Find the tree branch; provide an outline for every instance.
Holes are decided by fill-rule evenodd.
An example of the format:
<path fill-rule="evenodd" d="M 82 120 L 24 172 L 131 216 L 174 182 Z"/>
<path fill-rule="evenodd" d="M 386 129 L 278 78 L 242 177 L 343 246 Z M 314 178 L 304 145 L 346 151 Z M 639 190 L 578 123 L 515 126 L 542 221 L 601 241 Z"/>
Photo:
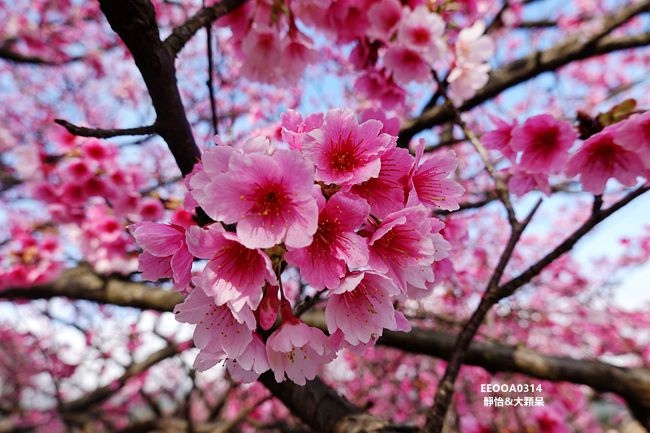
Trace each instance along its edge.
<path fill-rule="evenodd" d="M 194 165 L 200 158 L 200 152 L 195 142 L 176 83 L 176 73 L 173 54 L 160 40 L 158 27 L 153 6 L 149 0 L 100 0 L 100 7 L 112 28 L 120 37 L 131 53 L 145 83 L 157 116 L 155 124 L 157 132 L 166 142 L 182 174 L 186 175 L 190 173 Z"/>
<path fill-rule="evenodd" d="M 587 385 L 598 391 L 615 393 L 627 400 L 631 409 L 640 408 L 650 414 L 650 370 L 643 368 L 632 369 L 617 367 L 604 362 L 577 359 L 566 357 L 546 355 L 524 347 L 482 342 L 472 342 L 465 354 L 464 363 L 481 367 L 491 372 L 514 372 L 549 381 L 563 381 Z M 0 292 L 0 299 L 47 299 L 58 297 L 87 300 L 105 304 L 109 304 L 161 311 L 171 311 L 176 303 L 182 302 L 182 296 L 176 292 L 150 288 L 142 283 L 136 283 L 97 275 L 86 265 L 65 272 L 53 282 L 27 289 L 11 289 Z M 307 394 L 320 401 L 328 401 L 330 415 L 336 413 L 341 418 L 349 417 L 359 412 L 346 401 L 336 401 L 334 392 L 319 381 L 305 389 L 289 383 L 276 384 L 274 379 L 263 375 L 260 380 L 270 388 L 278 387 L 270 390 L 283 400 L 286 406 L 315 429 L 314 423 L 319 422 L 319 428 L 329 429 L 334 428 L 330 420 L 317 420 L 304 402 Z M 414 327 L 409 333 L 385 331 L 377 343 L 413 353 L 422 354 L 449 360 L 458 335 L 447 332 Z M 326 329 L 323 314 L 311 312 L 301 318 L 311 325 Z M 642 411 L 636 411 L 637 419 L 641 420 Z"/>
<path fill-rule="evenodd" d="M 209 25 L 219 18 L 235 10 L 244 4 L 247 0 L 224 0 L 209 7 L 204 7 L 182 24 L 173 29 L 172 33 L 165 39 L 164 44 L 167 49 L 175 56 L 180 52 L 185 45 L 201 28 Z"/>
<path fill-rule="evenodd" d="M 96 389 L 89 393 L 77 399 L 64 403 L 59 407 L 59 411 L 65 415 L 67 413 L 84 411 L 95 405 L 102 403 L 115 394 L 124 386 L 129 379 L 145 371 L 156 364 L 181 352 L 191 346 L 191 342 L 187 342 L 180 344 L 175 344 L 171 343 L 159 350 L 151 354 L 142 362 L 131 364 L 120 377 L 107 385 Z"/>
<path fill-rule="evenodd" d="M 640 47 L 650 44 L 650 33 L 644 33 L 632 36 L 613 37 L 609 36 L 601 36 L 600 32 L 594 37 L 586 41 L 574 38 L 543 51 L 534 52 L 527 56 L 512 62 L 492 72 L 488 83 L 471 98 L 466 101 L 458 108 L 461 112 L 469 110 L 495 97 L 503 91 L 528 80 L 544 72 L 554 71 L 572 62 L 625 49 Z M 398 143 L 399 147 L 406 147 L 413 136 L 419 132 L 454 119 L 454 112 L 446 104 L 427 109 L 418 117 L 407 121 L 403 124 L 399 134 Z M 610 29 L 628 20 L 633 16 L 646 11 L 650 8 L 650 1 L 646 0 L 639 3 L 632 4 L 614 16 L 605 24 L 604 29 Z"/>
<path fill-rule="evenodd" d="M 59 125 L 63 126 L 69 132 L 74 135 L 84 137 L 108 138 L 122 136 L 147 135 L 152 135 L 156 133 L 156 129 L 155 125 L 150 125 L 132 128 L 118 129 L 109 129 L 91 128 L 78 126 L 62 119 L 55 119 L 54 122 Z"/>

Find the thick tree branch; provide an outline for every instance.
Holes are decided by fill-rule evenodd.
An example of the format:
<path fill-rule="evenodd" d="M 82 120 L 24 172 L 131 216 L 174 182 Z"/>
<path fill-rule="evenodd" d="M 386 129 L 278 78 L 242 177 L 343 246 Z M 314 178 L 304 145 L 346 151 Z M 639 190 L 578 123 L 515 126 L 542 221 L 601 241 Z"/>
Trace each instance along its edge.
<path fill-rule="evenodd" d="M 626 399 L 633 411 L 635 407 L 644 409 L 650 413 L 650 370 L 622 368 L 603 362 L 548 355 L 523 347 L 475 341 L 471 343 L 465 354 L 464 363 L 484 368 L 491 372 L 514 372 L 549 381 L 563 381 L 587 385 L 598 391 L 615 393 Z M 175 304 L 182 301 L 182 296 L 175 292 L 151 288 L 142 283 L 137 283 L 96 275 L 89 267 L 83 266 L 67 271 L 53 282 L 27 289 L 12 289 L 0 292 L 0 299 L 47 299 L 58 297 L 87 300 L 105 304 L 109 304 L 161 311 L 171 311 Z M 318 381 L 307 388 L 302 388 L 289 383 L 277 384 L 269 374 L 260 378 L 266 386 L 279 388 L 273 392 L 281 393 L 283 402 L 300 418 L 311 420 L 307 423 L 315 428 L 313 423 L 318 422 L 321 428 L 333 428 L 332 421 L 327 419 L 318 421 L 304 402 L 307 395 L 327 402 L 329 415 L 336 413 L 343 419 L 359 412 L 344 400 L 339 401 L 328 387 Z M 379 344 L 415 353 L 446 359 L 450 359 L 457 336 L 449 332 L 419 328 L 415 328 L 409 333 L 388 331 L 378 340 Z M 319 313 L 308 313 L 301 318 L 312 325 L 326 329 L 323 315 Z"/>
<path fill-rule="evenodd" d="M 161 361 L 172 357 L 191 346 L 191 342 L 186 342 L 178 345 L 171 343 L 159 350 L 151 354 L 142 362 L 131 364 L 120 377 L 106 386 L 100 387 L 85 395 L 77 399 L 65 403 L 58 409 L 63 414 L 88 410 L 93 406 L 101 403 L 117 393 L 126 383 L 131 378 L 145 371 Z"/>
<path fill-rule="evenodd" d="M 539 51 L 512 62 L 492 72 L 488 83 L 471 98 L 463 103 L 458 109 L 462 112 L 467 111 L 493 98 L 505 90 L 530 79 L 542 73 L 556 70 L 572 62 L 621 50 L 645 46 L 650 44 L 650 33 L 644 33 L 632 36 L 615 37 L 611 36 L 601 36 L 600 33 L 587 41 L 574 38 L 543 51 Z M 447 105 L 440 105 L 428 109 L 416 118 L 408 120 L 403 124 L 399 134 L 398 145 L 405 148 L 413 136 L 419 132 L 454 119 L 454 112 Z M 633 16 L 646 11 L 650 8 L 650 1 L 646 0 L 639 3 L 635 3 L 617 14 L 603 28 L 613 28 L 613 24 L 627 21 Z"/>
<path fill-rule="evenodd" d="M 132 128 L 118 129 L 109 129 L 91 128 L 78 126 L 62 119 L 55 119 L 54 122 L 62 126 L 73 135 L 85 137 L 110 138 L 120 136 L 151 135 L 156 133 L 156 129 L 155 125 L 150 125 Z"/>
<path fill-rule="evenodd" d="M 190 173 L 194 165 L 200 158 L 200 152 L 195 142 L 176 83 L 176 73 L 173 53 L 160 40 L 158 27 L 153 6 L 149 0 L 100 0 L 100 6 L 113 30 L 118 34 L 133 56 L 135 62 L 143 77 L 157 115 L 156 128 L 158 133 L 166 142 L 175 159 L 180 170 L 183 175 Z"/>
<path fill-rule="evenodd" d="M 203 27 L 205 27 L 219 18 L 235 10 L 244 4 L 247 0 L 224 0 L 211 6 L 204 7 L 182 24 L 173 29 L 172 33 L 165 39 L 164 43 L 165 47 L 169 49 L 174 56 L 178 54 L 189 40 Z"/>

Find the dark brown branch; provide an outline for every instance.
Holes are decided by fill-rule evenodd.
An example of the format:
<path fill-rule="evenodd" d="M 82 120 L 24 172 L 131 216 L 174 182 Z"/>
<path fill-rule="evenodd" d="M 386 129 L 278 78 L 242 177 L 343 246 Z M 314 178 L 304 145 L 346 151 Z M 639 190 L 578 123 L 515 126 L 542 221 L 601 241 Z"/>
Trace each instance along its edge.
<path fill-rule="evenodd" d="M 493 98 L 505 90 L 530 79 L 544 72 L 554 71 L 572 62 L 621 50 L 645 46 L 650 44 L 650 33 L 643 33 L 638 35 L 617 37 L 596 35 L 595 38 L 585 41 L 574 38 L 543 51 L 539 51 L 512 62 L 492 72 L 488 83 L 471 98 L 458 107 L 461 112 L 469 110 Z M 421 131 L 454 119 L 454 112 L 447 105 L 440 105 L 428 109 L 416 118 L 407 121 L 403 124 L 399 134 L 398 145 L 405 148 L 413 136 Z M 650 6 L 650 1 L 633 4 L 614 16 L 604 28 L 612 28 L 614 24 L 625 22 L 635 15 L 648 10 Z"/>
<path fill-rule="evenodd" d="M 575 244 L 585 235 L 598 224 L 636 198 L 648 191 L 650 187 L 644 185 L 633 191 L 606 209 L 595 208 L 590 218 L 586 221 L 560 244 L 554 249 L 518 276 L 496 288 L 495 292 L 500 300 L 511 295 L 518 289 L 530 281 L 535 277 L 552 262 L 572 249 Z"/>
<path fill-rule="evenodd" d="M 156 134 L 156 129 L 155 125 L 150 125 L 132 128 L 118 129 L 109 129 L 91 128 L 78 126 L 62 119 L 55 119 L 54 122 L 59 125 L 63 126 L 69 132 L 74 135 L 84 137 L 109 138 L 120 136 L 151 135 Z"/>
<path fill-rule="evenodd" d="M 174 56 L 178 54 L 189 40 L 202 28 L 210 24 L 219 18 L 235 10 L 244 4 L 247 0 L 224 0 L 211 6 L 202 8 L 185 22 L 173 29 L 172 33 L 164 41 L 165 46 Z"/>
<path fill-rule="evenodd" d="M 85 411 L 89 409 L 93 406 L 101 403 L 117 393 L 127 382 L 131 378 L 145 371 L 158 363 L 175 355 L 184 348 L 188 348 L 189 344 L 187 343 L 182 345 L 170 344 L 159 350 L 149 355 L 144 361 L 130 365 L 120 377 L 106 386 L 100 387 L 85 395 L 77 399 L 62 404 L 59 408 L 59 412 L 65 413 Z"/>
<path fill-rule="evenodd" d="M 541 204 L 541 199 L 533 208 L 523 222 L 519 223 L 514 216 L 514 211 L 511 222 L 511 234 L 487 285 L 486 289 L 477 308 L 459 333 L 444 374 L 437 387 L 433 405 L 427 413 L 424 429 L 425 433 L 441 433 L 447 413 L 453 397 L 455 382 L 457 378 L 467 350 L 489 310 L 498 302 L 498 298 L 494 295 L 494 290 L 498 285 L 507 265 L 522 234 Z M 504 203 L 507 207 L 509 202 Z"/>
<path fill-rule="evenodd" d="M 80 60 L 82 57 L 74 57 L 61 60 L 53 60 L 34 55 L 24 54 L 17 52 L 3 45 L 4 46 L 0 46 L 0 59 L 3 59 L 13 63 L 24 64 L 28 64 L 42 66 L 59 66 L 76 61 Z"/>
<path fill-rule="evenodd" d="M 472 342 L 466 352 L 464 363 L 481 367 L 491 372 L 514 372 L 549 381 L 564 381 L 587 385 L 599 391 L 616 393 L 627 400 L 631 409 L 635 407 L 644 408 L 650 413 L 650 371 L 646 369 L 635 369 L 621 368 L 602 362 L 546 355 L 523 347 L 481 342 Z M 88 300 L 101 303 L 164 311 L 171 311 L 175 304 L 183 300 L 176 292 L 153 289 L 142 284 L 97 276 L 89 267 L 80 267 L 68 271 L 51 283 L 27 289 L 11 289 L 0 293 L 0 299 L 47 299 L 58 297 Z M 457 335 L 443 331 L 416 328 L 408 333 L 385 331 L 378 343 L 387 346 L 415 353 L 446 359 L 450 358 Z M 309 312 L 301 318 L 311 325 L 326 329 L 323 314 Z M 290 384 L 275 385 L 285 387 L 283 402 L 289 407 L 298 403 L 303 396 L 296 396 L 297 403 L 291 401 L 292 389 Z M 348 413 L 348 403 L 332 401 L 331 406 L 341 413 Z M 329 395 L 332 390 L 309 391 Z M 301 416 L 310 417 L 309 413 L 304 412 Z M 351 408 L 349 413 L 356 413 Z"/>
<path fill-rule="evenodd" d="M 175 159 L 180 170 L 183 175 L 190 173 L 194 165 L 200 158 L 200 152 L 195 142 L 176 83 L 176 73 L 174 61 L 174 53 L 160 40 L 158 27 L 153 6 L 149 0 L 100 0 L 100 7 L 112 28 L 120 37 L 131 53 L 148 89 L 157 117 L 155 124 L 157 132 L 166 142 Z"/>

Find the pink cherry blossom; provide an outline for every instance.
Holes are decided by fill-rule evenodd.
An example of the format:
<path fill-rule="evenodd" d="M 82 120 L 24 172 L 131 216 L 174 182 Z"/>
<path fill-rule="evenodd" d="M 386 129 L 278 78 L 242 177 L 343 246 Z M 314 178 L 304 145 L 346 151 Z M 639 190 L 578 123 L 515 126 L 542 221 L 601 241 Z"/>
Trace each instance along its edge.
<path fill-rule="evenodd" d="M 430 12 L 426 5 L 420 5 L 403 18 L 400 24 L 398 36 L 398 42 L 407 48 L 415 51 L 421 54 L 424 59 L 430 64 L 441 58 L 447 48 L 442 39 L 445 27 L 443 20 L 437 14 Z"/>
<path fill-rule="evenodd" d="M 296 318 L 284 322 L 267 340 L 266 347 L 269 366 L 274 374 L 276 381 L 280 382 L 287 378 L 299 385 L 305 385 L 306 379 L 313 380 L 321 366 L 333 360 L 337 352 L 332 348 L 328 339 L 320 329 L 311 327 Z"/>
<path fill-rule="evenodd" d="M 420 202 L 430 207 L 436 207 L 447 210 L 455 210 L 459 208 L 458 200 L 464 192 L 464 188 L 453 179 L 449 178 L 455 170 L 458 164 L 456 156 L 454 151 L 438 152 L 427 159 L 420 163 L 424 154 L 424 144 L 421 140 L 416 151 L 416 156 L 411 177 L 411 182 L 413 187 L 410 199 L 414 203 Z"/>
<path fill-rule="evenodd" d="M 606 183 L 609 178 L 614 178 L 626 186 L 634 186 L 637 177 L 643 174 L 643 163 L 638 154 L 621 146 L 615 141 L 617 136 L 615 128 L 608 128 L 594 135 L 584 142 L 580 149 L 568 161 L 566 173 L 569 176 L 579 175 L 584 190 L 596 194 L 602 194 L 605 188 Z"/>
<path fill-rule="evenodd" d="M 269 63 L 268 59 L 278 59 L 282 54 L 282 47 L 276 30 L 270 27 L 257 25 L 249 30 L 242 42 L 241 48 L 245 59 L 241 71 L 244 76 L 252 80 L 267 83 L 275 83 L 282 79 L 281 68 L 279 62 L 273 62 Z"/>
<path fill-rule="evenodd" d="M 196 289 L 191 291 L 183 303 L 179 304 L 173 309 L 178 321 L 197 325 L 194 331 L 193 337 L 196 347 L 209 353 L 224 353 L 227 357 L 236 358 L 244 352 L 253 338 L 252 332 L 255 328 L 255 319 L 251 310 L 244 310 L 239 317 L 234 316 L 230 309 L 225 306 L 217 306 L 212 299 L 201 290 Z"/>
<path fill-rule="evenodd" d="M 519 166 L 532 173 L 549 173 L 561 171 L 568 157 L 568 150 L 577 138 L 577 134 L 571 124 L 565 121 L 559 120 L 548 114 L 541 114 L 529 118 L 521 125 L 514 129 L 512 136 L 512 146 L 515 150 L 523 152 Z"/>
<path fill-rule="evenodd" d="M 435 250 L 431 236 L 432 225 L 434 220 L 423 205 L 406 208 L 388 215 L 375 229 L 369 237 L 369 249 L 370 255 L 369 265 L 374 269 L 390 278 L 402 291 L 406 291 L 409 280 L 417 278 L 415 267 L 422 266 L 431 266 L 434 260 Z"/>
<path fill-rule="evenodd" d="M 413 164 L 414 159 L 406 149 L 396 148 L 392 148 L 381 156 L 381 168 L 378 177 L 372 178 L 358 185 L 352 187 L 351 192 L 365 199 L 371 207 L 371 213 L 376 216 L 382 218 L 391 213 L 399 210 L 403 208 L 406 202 L 407 197 L 406 193 L 409 173 Z"/>
<path fill-rule="evenodd" d="M 330 292 L 325 314 L 328 330 L 331 335 L 338 330 L 342 331 L 346 341 L 352 345 L 367 342 L 382 335 L 383 329 L 396 330 L 398 326 L 396 315 L 401 314 L 394 309 L 391 297 L 400 293 L 396 286 L 387 278 L 381 275 L 368 272 L 362 272 L 348 275 L 338 288 Z"/>
<path fill-rule="evenodd" d="M 326 287 L 331 289 L 338 286 L 341 278 L 346 274 L 348 267 L 352 269 L 361 267 L 367 264 L 368 256 L 368 250 L 366 240 L 354 232 L 363 224 L 368 215 L 369 207 L 365 201 L 354 196 L 341 193 L 336 193 L 326 203 L 322 196 L 319 205 L 320 211 L 317 230 L 312 243 L 308 247 L 297 249 L 290 249 L 285 256 L 288 263 L 298 267 L 304 280 L 313 286 L 319 288 Z"/>
<path fill-rule="evenodd" d="M 620 127 L 616 129 L 615 134 L 617 143 L 631 151 L 635 152 L 641 157 L 646 169 L 650 169 L 650 110 L 640 114 L 635 114 L 625 121 L 620 123 Z"/>
<path fill-rule="evenodd" d="M 504 156 L 512 161 L 516 160 L 516 152 L 511 145 L 512 131 L 519 125 L 516 119 L 511 123 L 494 116 L 490 118 L 495 123 L 496 128 L 487 132 L 481 137 L 481 141 L 487 149 L 497 150 Z"/>
<path fill-rule="evenodd" d="M 226 367 L 235 380 L 247 383 L 253 382 L 261 374 L 265 372 L 270 368 L 267 356 L 266 348 L 265 344 L 259 334 L 254 333 L 253 338 L 242 354 L 235 359 L 228 359 L 226 362 Z"/>
<path fill-rule="evenodd" d="M 323 114 L 321 113 L 312 114 L 303 119 L 303 117 L 297 112 L 293 110 L 289 110 L 282 114 L 282 125 L 281 134 L 283 141 L 287 143 L 291 149 L 298 150 L 302 150 L 302 137 L 307 133 L 322 126 L 323 122 Z"/>
<path fill-rule="evenodd" d="M 377 40 L 388 41 L 397 28 L 401 18 L 402 10 L 402 6 L 398 0 L 381 0 L 376 2 L 368 10 L 369 27 L 367 31 L 368 36 Z"/>
<path fill-rule="evenodd" d="M 392 77 L 388 76 L 388 72 L 385 70 L 380 71 L 376 70 L 370 70 L 362 74 L 356 81 L 354 85 L 354 90 L 363 94 L 370 98 L 377 99 L 385 109 L 392 109 L 403 106 L 406 92 L 401 87 L 396 84 Z"/>
<path fill-rule="evenodd" d="M 191 274 L 192 256 L 188 250 L 185 240 L 185 228 L 177 225 L 170 225 L 148 222 L 141 222 L 131 226 L 131 231 L 136 241 L 144 251 L 140 257 L 140 269 L 143 273 L 143 278 L 154 281 L 160 278 L 172 277 L 179 289 L 183 289 L 190 282 Z"/>
<path fill-rule="evenodd" d="M 430 80 L 432 76 L 430 67 L 427 61 L 420 52 L 406 46 L 399 44 L 394 44 L 386 52 L 384 56 L 384 63 L 387 69 L 392 72 L 395 81 L 403 85 L 409 84 L 411 82 L 426 82 Z"/>
<path fill-rule="evenodd" d="M 378 175 L 381 167 L 380 157 L 396 139 L 385 133 L 380 133 L 382 126 L 380 122 L 375 120 L 369 120 L 359 125 L 353 113 L 348 110 L 331 110 L 326 115 L 322 127 L 309 132 L 303 139 L 303 151 L 314 163 L 316 167 L 316 180 L 348 186 L 360 183 Z"/>
<path fill-rule="evenodd" d="M 197 258 L 209 259 L 204 272 L 208 271 L 201 287 L 207 295 L 213 296 L 217 305 L 228 303 L 238 312 L 245 302 L 253 309 L 257 308 L 262 296 L 262 288 L 266 281 L 273 283 L 277 282 L 270 259 L 264 252 L 256 249 L 250 249 L 241 244 L 236 234 L 224 231 L 218 224 L 213 224 L 206 230 L 196 227 L 191 227 L 187 233 L 187 248 Z"/>
<path fill-rule="evenodd" d="M 459 33 L 455 48 L 456 52 L 456 59 L 457 63 L 465 63 L 478 64 L 488 60 L 493 56 L 495 49 L 492 39 L 488 36 L 484 35 L 485 31 L 485 24 L 481 21 L 477 21 L 470 27 L 463 28 Z"/>
<path fill-rule="evenodd" d="M 469 99 L 475 95 L 477 90 L 481 89 L 488 82 L 488 73 L 491 67 L 486 64 L 460 63 L 452 69 L 447 79 L 449 83 L 448 95 L 455 105 L 460 106 L 464 101 Z"/>
<path fill-rule="evenodd" d="M 516 196 L 520 197 L 533 190 L 538 190 L 542 192 L 548 196 L 551 192 L 550 186 L 548 180 L 548 175 L 537 173 L 532 173 L 519 169 L 515 166 L 512 170 L 512 174 L 508 182 L 508 189 Z"/>
<path fill-rule="evenodd" d="M 311 192 L 313 184 L 313 166 L 296 152 L 290 151 L 278 150 L 272 156 L 260 153 L 241 154 L 230 159 L 228 171 L 214 176 L 210 182 L 204 189 L 205 193 L 198 201 L 209 216 L 218 221 L 222 221 L 227 224 L 237 223 L 237 234 L 242 244 L 248 248 L 267 248 L 283 242 L 289 247 L 303 247 L 309 245 L 316 230 L 318 209 Z"/>

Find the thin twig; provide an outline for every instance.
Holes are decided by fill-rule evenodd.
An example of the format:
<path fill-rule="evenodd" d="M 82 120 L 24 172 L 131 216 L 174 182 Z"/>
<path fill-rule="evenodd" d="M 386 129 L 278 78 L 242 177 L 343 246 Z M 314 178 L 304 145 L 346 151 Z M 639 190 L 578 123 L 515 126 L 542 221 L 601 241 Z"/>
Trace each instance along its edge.
<path fill-rule="evenodd" d="M 150 125 L 132 128 L 118 129 L 106 129 L 83 127 L 75 125 L 63 119 L 55 119 L 54 122 L 59 125 L 63 126 L 69 132 L 74 135 L 83 137 L 110 138 L 120 136 L 151 135 L 156 134 L 156 125 Z"/>

